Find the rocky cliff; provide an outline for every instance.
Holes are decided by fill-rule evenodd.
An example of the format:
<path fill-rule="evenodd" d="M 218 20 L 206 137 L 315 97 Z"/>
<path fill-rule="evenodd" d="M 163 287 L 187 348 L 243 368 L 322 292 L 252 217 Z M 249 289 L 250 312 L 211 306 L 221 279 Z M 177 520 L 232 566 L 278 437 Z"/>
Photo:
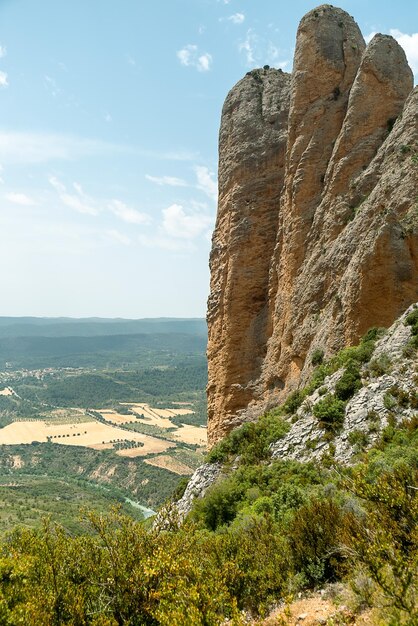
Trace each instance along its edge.
<path fill-rule="evenodd" d="M 418 88 L 413 89 L 413 77 L 402 49 L 392 37 L 377 34 L 366 47 L 358 26 L 346 12 L 324 4 L 303 17 L 298 30 L 292 75 L 268 68 L 250 71 L 228 94 L 222 113 L 219 147 L 219 205 L 211 255 L 211 291 L 208 303 L 209 344 L 208 425 L 209 444 L 213 444 L 233 427 L 283 400 L 289 391 L 304 383 L 311 372 L 313 352 L 322 351 L 328 357 L 344 346 L 354 344 L 372 326 L 389 326 L 418 296 Z"/>
<path fill-rule="evenodd" d="M 269 445 L 270 459 L 285 460 L 291 459 L 301 462 L 317 461 L 319 466 L 357 464 L 362 457 L 362 453 L 373 446 L 381 446 L 385 442 L 384 431 L 391 428 L 415 428 L 418 416 L 418 367 L 417 363 L 418 331 L 418 302 L 409 307 L 391 326 L 387 331 L 380 329 L 378 339 L 373 341 L 374 346 L 364 362 L 360 363 L 358 350 L 365 347 L 365 341 L 356 348 L 341 351 L 339 358 L 345 353 L 347 358 L 336 368 L 327 366 L 333 372 L 325 376 L 321 382 L 311 380 L 297 402 L 295 397 L 287 409 L 280 411 L 280 415 L 289 425 L 288 431 Z M 225 463 L 208 458 L 209 462 L 202 465 L 193 474 L 181 499 L 176 503 L 176 511 L 182 520 L 191 510 L 195 499 L 204 497 L 209 488 L 216 482 L 221 482 L 240 466 L 240 457 L 232 454 L 233 462 Z M 338 419 L 334 410 L 328 410 L 325 419 L 322 411 L 318 411 L 321 404 L 327 406 L 327 398 L 334 402 L 342 394 L 346 399 L 340 406 L 341 413 Z M 352 366 L 355 361 L 358 378 L 353 378 Z M 351 371 L 348 379 L 346 371 Z"/>

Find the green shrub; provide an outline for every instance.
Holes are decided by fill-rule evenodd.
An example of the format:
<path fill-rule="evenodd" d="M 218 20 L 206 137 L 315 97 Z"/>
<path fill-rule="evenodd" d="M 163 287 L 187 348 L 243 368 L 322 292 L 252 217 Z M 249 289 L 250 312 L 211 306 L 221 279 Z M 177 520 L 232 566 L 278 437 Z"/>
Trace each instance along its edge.
<path fill-rule="evenodd" d="M 91 516 L 90 521 L 94 536 L 71 538 L 60 528 L 47 523 L 40 532 L 22 530 L 15 532 L 4 546 L 0 559 L 0 574 L 2 581 L 0 592 L 0 615 L 4 624 L 24 624 L 30 626 L 71 624 L 76 625 L 116 626 L 120 624 L 140 624 L 146 626 L 181 624 L 185 626 L 219 626 L 221 614 L 234 618 L 236 614 L 235 604 L 222 577 L 217 571 L 216 553 L 210 550 L 209 542 L 203 542 L 200 535 L 189 527 L 177 532 L 146 531 L 143 526 L 114 513 L 106 517 Z"/>
<path fill-rule="evenodd" d="M 198 499 L 195 503 L 193 518 L 201 523 L 210 530 L 214 530 L 221 526 L 227 525 L 235 519 L 238 509 L 245 493 L 245 484 L 240 482 L 235 475 L 228 480 L 224 480 L 212 486 L 207 492 L 204 499 Z"/>
<path fill-rule="evenodd" d="M 411 152 L 412 150 L 412 146 L 410 145 L 403 144 L 402 146 L 401 144 L 400 150 L 401 154 L 405 154 Z"/>
<path fill-rule="evenodd" d="M 412 390 L 409 395 L 409 403 L 412 409 L 418 409 L 418 392 L 414 390 Z"/>
<path fill-rule="evenodd" d="M 195 500 L 191 517 L 200 527 L 215 530 L 222 526 L 227 526 L 248 509 L 255 513 L 254 506 L 258 499 L 265 496 L 272 499 L 274 507 L 274 514 L 277 519 L 288 510 L 299 506 L 322 480 L 321 472 L 311 464 L 304 464 L 293 461 L 286 461 L 276 460 L 268 465 L 241 465 L 221 481 L 214 484 L 207 492 L 204 498 Z"/>
<path fill-rule="evenodd" d="M 362 338 L 361 341 L 362 344 L 372 341 L 374 342 L 383 336 L 387 332 L 385 328 L 379 327 L 371 327 L 365 334 Z"/>
<path fill-rule="evenodd" d="M 413 488 L 418 482 L 418 471 L 403 464 L 391 471 L 382 473 L 372 484 L 362 470 L 358 473 L 354 482 L 349 485 L 363 501 L 367 511 L 366 519 L 353 520 L 349 540 L 350 548 L 354 549 L 357 560 L 380 589 L 384 599 L 386 624 L 413 626 L 418 623 L 418 502 L 417 491 Z"/>
<path fill-rule="evenodd" d="M 418 348 L 418 308 L 416 308 L 406 317 L 405 324 L 411 326 L 412 336 L 411 340 L 406 348 L 410 348 L 414 349 Z"/>
<path fill-rule="evenodd" d="M 348 440 L 350 444 L 360 450 L 364 449 L 368 443 L 368 438 L 367 433 L 359 429 L 355 429 L 350 431 L 348 435 Z"/>
<path fill-rule="evenodd" d="M 340 548 L 343 531 L 348 516 L 335 501 L 315 499 L 308 504 L 299 508 L 290 525 L 288 538 L 294 570 L 302 574 L 308 583 L 315 585 L 326 581 L 329 582 L 337 579 L 344 571 L 345 559 Z"/>
<path fill-rule="evenodd" d="M 361 343 L 357 346 L 347 347 L 342 350 L 330 361 L 334 371 L 346 365 L 351 360 L 356 361 L 360 364 L 364 364 L 368 362 L 373 354 L 375 343 L 374 341 L 366 341 L 368 342 Z"/>
<path fill-rule="evenodd" d="M 264 615 L 274 602 L 285 593 L 288 576 L 290 572 L 289 553 L 285 540 L 280 534 L 271 517 L 264 515 L 260 516 L 248 515 L 227 532 L 219 533 L 213 539 L 212 546 L 208 546 L 218 557 L 218 576 L 224 581 L 229 593 L 236 601 L 239 609 L 249 611 L 254 615 Z M 225 623 L 224 620 L 219 620 L 218 624 Z M 242 624 L 237 619 L 236 624 Z M 206 622 L 199 622 L 203 626 Z"/>
<path fill-rule="evenodd" d="M 270 444 L 282 438 L 289 430 L 290 426 L 279 414 L 279 410 L 272 410 L 261 417 L 255 422 L 248 422 L 233 430 L 222 440 L 212 448 L 207 457 L 207 462 L 226 462 L 230 457 L 234 458 L 240 456 L 241 463 L 246 464 L 254 463 L 268 457 L 270 453 L 269 448 Z"/>
<path fill-rule="evenodd" d="M 418 307 L 417 307 L 410 313 L 408 315 L 405 320 L 406 325 L 412 326 L 412 331 L 414 334 L 418 334 Z"/>
<path fill-rule="evenodd" d="M 407 408 L 410 404 L 414 397 L 414 391 L 410 394 L 399 386 L 400 385 L 395 384 L 389 389 L 389 393 L 396 399 L 398 405 L 403 408 Z"/>
<path fill-rule="evenodd" d="M 384 328 L 371 328 L 363 337 L 359 345 L 345 348 L 340 351 L 327 363 L 321 362 L 315 369 L 307 386 L 301 391 L 302 399 L 312 393 L 322 385 L 326 377 L 332 374 L 342 367 L 346 367 L 350 370 L 347 376 L 352 378 L 351 384 L 358 390 L 360 380 L 359 367 L 369 362 L 372 356 L 375 346 L 375 341 L 386 332 Z M 348 385 L 346 393 L 353 395 L 349 389 L 350 385 Z M 313 357 L 319 358 L 319 351 L 317 356 L 314 351 Z M 344 390 L 341 394 L 345 395 Z"/>
<path fill-rule="evenodd" d="M 189 482 L 189 478 L 184 476 L 183 476 L 180 480 L 175 489 L 171 497 L 173 501 L 177 501 L 178 500 L 184 495 L 186 489 Z"/>
<path fill-rule="evenodd" d="M 374 377 L 378 377 L 391 372 L 392 366 L 392 362 L 390 358 L 387 354 L 382 354 L 381 356 L 375 359 L 371 360 L 369 367 L 369 373 Z"/>
<path fill-rule="evenodd" d="M 311 361 L 312 365 L 316 366 L 322 364 L 324 359 L 324 350 L 320 348 L 316 348 L 313 352 L 311 357 Z"/>
<path fill-rule="evenodd" d="M 252 510 L 259 515 L 264 513 L 273 514 L 274 510 L 274 502 L 270 496 L 261 496 L 256 499 L 252 506 Z"/>
<path fill-rule="evenodd" d="M 380 421 L 380 417 L 377 411 L 373 409 L 372 409 L 368 411 L 366 415 L 366 419 L 373 422 L 377 421 L 379 422 Z"/>
<path fill-rule="evenodd" d="M 313 414 L 318 419 L 320 426 L 331 433 L 335 433 L 339 431 L 343 425 L 345 414 L 345 402 L 337 398 L 332 394 L 327 394 L 324 398 L 316 403 L 313 408 Z"/>
<path fill-rule="evenodd" d="M 405 345 L 402 351 L 402 355 L 403 357 L 408 359 L 412 358 L 415 354 L 416 348 L 416 337 L 415 337 L 406 345 Z"/>
<path fill-rule="evenodd" d="M 341 400 L 345 401 L 351 398 L 362 386 L 360 370 L 358 364 L 353 360 L 349 360 L 341 377 L 336 384 L 335 389 L 335 396 Z"/>
<path fill-rule="evenodd" d="M 309 395 L 322 385 L 326 377 L 332 373 L 332 369 L 329 364 L 324 364 L 317 366 L 311 376 L 310 381 L 303 391 L 303 395 L 305 396 Z"/>
<path fill-rule="evenodd" d="M 391 410 L 396 407 L 397 403 L 396 400 L 390 392 L 389 391 L 384 394 L 383 402 L 384 406 L 387 410 Z"/>
<path fill-rule="evenodd" d="M 291 392 L 284 403 L 281 408 L 281 412 L 285 414 L 294 414 L 302 404 L 304 397 L 303 393 L 299 390 L 294 390 L 296 391 Z"/>
<path fill-rule="evenodd" d="M 281 518 L 290 511 L 296 510 L 306 502 L 307 498 L 306 490 L 297 485 L 290 483 L 285 483 L 279 487 L 272 497 L 273 505 L 276 518 Z"/>

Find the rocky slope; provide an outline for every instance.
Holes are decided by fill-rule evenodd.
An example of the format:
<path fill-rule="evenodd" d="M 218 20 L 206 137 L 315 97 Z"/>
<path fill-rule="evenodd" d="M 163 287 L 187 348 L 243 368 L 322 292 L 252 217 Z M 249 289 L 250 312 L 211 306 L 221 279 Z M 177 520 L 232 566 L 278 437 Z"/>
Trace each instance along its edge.
<path fill-rule="evenodd" d="M 345 11 L 324 4 L 303 17 L 298 30 L 292 75 L 268 68 L 250 71 L 229 93 L 222 112 L 219 152 L 219 206 L 211 256 L 211 292 L 208 304 L 209 419 L 208 434 L 211 445 L 237 425 L 275 404 L 310 377 L 312 352 L 321 348 L 327 357 L 344 346 L 355 344 L 370 326 L 389 326 L 418 296 L 418 88 L 413 89 L 413 77 L 402 49 L 392 37 L 377 34 L 367 46 L 356 23 Z"/>
<path fill-rule="evenodd" d="M 305 399 L 292 418 L 293 425 L 285 437 L 271 446 L 272 458 L 290 458 L 302 461 L 317 459 L 322 460 L 324 454 L 332 450 L 332 456 L 335 461 L 343 463 L 350 463 L 354 456 L 364 447 L 373 445 L 377 442 L 384 428 L 391 422 L 397 423 L 413 418 L 417 413 L 418 406 L 415 397 L 417 386 L 417 358 L 414 350 L 409 354 L 407 347 L 411 339 L 411 327 L 405 321 L 407 317 L 417 306 L 410 307 L 390 328 L 385 336 L 378 341 L 373 354 L 373 360 L 361 369 L 362 385 L 348 402 L 344 410 L 344 421 L 338 433 L 329 440 L 327 433 L 315 417 L 314 408 L 327 394 L 333 394 L 337 384 L 344 372 L 344 367 L 327 377 L 322 385 Z M 409 398 L 413 398 L 412 405 Z"/>
<path fill-rule="evenodd" d="M 291 425 L 288 433 L 270 446 L 271 459 L 294 459 L 301 462 L 316 460 L 322 463 L 326 460 L 346 464 L 356 463 L 359 452 L 374 445 L 380 438 L 384 429 L 390 424 L 394 425 L 417 418 L 418 412 L 418 364 L 417 351 L 411 347 L 413 332 L 407 318 L 410 313 L 418 311 L 418 302 L 405 311 L 376 343 L 371 359 L 360 368 L 361 380 L 355 393 L 346 402 L 341 423 L 335 432 L 330 433 L 315 414 L 315 407 L 328 396 L 334 396 L 338 383 L 344 375 L 347 365 L 328 375 L 317 389 L 305 396 L 299 407 L 286 417 Z M 177 503 L 177 509 L 182 519 L 191 509 L 194 498 L 203 497 L 210 486 L 229 472 L 232 468 L 224 467 L 219 463 L 204 463 L 193 475 L 182 498 Z"/>

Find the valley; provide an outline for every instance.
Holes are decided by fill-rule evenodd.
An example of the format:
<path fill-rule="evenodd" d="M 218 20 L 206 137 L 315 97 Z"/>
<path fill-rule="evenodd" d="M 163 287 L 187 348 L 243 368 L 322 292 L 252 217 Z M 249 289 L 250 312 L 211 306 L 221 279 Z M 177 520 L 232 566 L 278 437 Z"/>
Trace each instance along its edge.
<path fill-rule="evenodd" d="M 153 511 L 169 498 L 183 477 L 190 476 L 203 459 L 206 448 L 206 366 L 203 348 L 193 346 L 201 337 L 201 327 L 195 332 L 196 321 L 185 344 L 180 340 L 185 334 L 172 332 L 175 321 L 170 321 L 168 333 L 146 334 L 146 343 L 156 345 L 141 354 L 135 341 L 121 355 L 119 342 L 110 334 L 104 336 L 112 347 L 106 354 L 108 368 L 103 366 L 103 335 L 94 334 L 103 327 L 109 334 L 113 328 L 110 322 L 77 321 L 77 332 L 86 334 L 93 352 L 88 354 L 89 366 L 80 365 L 80 337 L 62 337 L 61 333 L 72 332 L 73 326 L 67 322 L 49 324 L 46 329 L 40 321 L 18 325 L 16 321 L 8 325 L 0 324 L 0 354 L 5 334 L 13 335 L 19 354 L 8 352 L 0 372 L 0 533 L 17 524 L 39 526 L 43 515 L 49 515 L 72 532 L 81 532 L 79 517 L 81 508 L 101 512 L 117 505 L 136 520 L 142 517 L 141 507 Z M 28 336 L 38 344 L 38 355 L 32 351 L 28 357 L 21 347 L 26 345 Z M 114 324 L 115 332 L 121 331 L 122 321 Z M 44 332 L 55 333 L 58 337 L 45 337 Z M 20 326 L 27 337 L 19 337 Z M 185 320 L 178 322 L 184 332 Z"/>

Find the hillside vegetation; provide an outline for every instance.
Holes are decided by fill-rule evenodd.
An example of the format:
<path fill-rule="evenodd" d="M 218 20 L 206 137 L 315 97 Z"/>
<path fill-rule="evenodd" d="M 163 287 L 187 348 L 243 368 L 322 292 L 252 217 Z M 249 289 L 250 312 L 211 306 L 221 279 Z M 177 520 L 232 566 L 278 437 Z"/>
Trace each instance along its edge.
<path fill-rule="evenodd" d="M 125 624 L 200 625 L 243 624 L 267 613 L 278 602 L 289 602 L 298 592 L 341 581 L 345 590 L 339 600 L 350 607 L 346 623 L 354 623 L 355 615 L 369 607 L 373 624 L 413 626 L 418 622 L 417 595 L 418 571 L 418 420 L 417 415 L 397 425 L 389 423 L 368 453 L 359 449 L 356 463 L 346 467 L 329 457 L 321 462 L 272 459 L 270 444 L 286 436 L 290 426 L 285 417 L 292 401 L 264 415 L 255 423 L 247 424 L 232 432 L 209 456 L 213 462 L 223 461 L 223 478 L 215 483 L 195 505 L 181 526 L 175 508 L 165 508 L 151 529 L 116 511 L 107 515 L 93 513 L 85 516 L 88 533 L 74 538 L 60 527 L 46 521 L 40 530 L 17 529 L 2 543 L 0 565 L 2 576 L 1 616 L 4 624 L 74 624 L 114 625 Z"/>

